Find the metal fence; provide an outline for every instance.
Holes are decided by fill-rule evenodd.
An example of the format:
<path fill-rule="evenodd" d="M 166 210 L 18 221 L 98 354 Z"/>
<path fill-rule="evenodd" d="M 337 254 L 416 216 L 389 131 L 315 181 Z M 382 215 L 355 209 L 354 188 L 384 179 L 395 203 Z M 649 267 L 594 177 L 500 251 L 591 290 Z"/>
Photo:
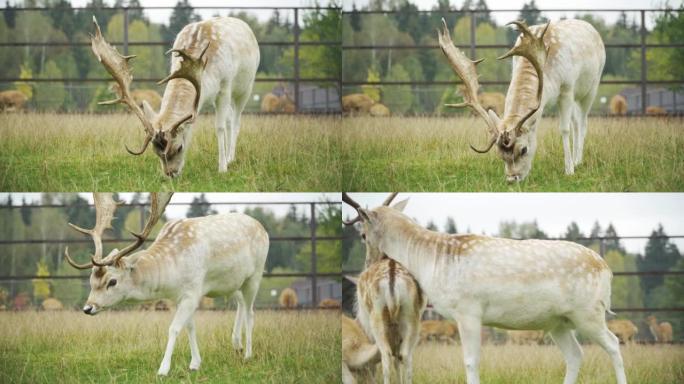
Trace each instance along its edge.
<path fill-rule="evenodd" d="M 332 278 L 340 281 L 342 277 L 342 272 L 319 272 L 317 266 L 317 246 L 318 242 L 341 241 L 345 238 L 341 236 L 325 236 L 317 234 L 318 224 L 316 217 L 317 207 L 324 205 L 341 205 L 341 202 L 333 201 L 283 202 L 216 202 L 198 203 L 203 205 L 218 206 L 255 206 L 284 205 L 307 206 L 309 213 L 309 236 L 269 236 L 270 242 L 295 241 L 306 241 L 311 244 L 310 261 L 310 270 L 307 274 L 302 272 L 284 273 L 264 273 L 263 278 L 298 277 L 310 280 L 311 294 L 311 299 L 309 307 L 315 307 L 319 302 L 319 279 L 326 278 Z M 91 239 L 82 238 L 78 239 L 0 239 L 0 245 L 43 244 L 87 244 L 92 243 Z M 89 279 L 89 275 L 38 276 L 34 275 L 10 275 L 0 274 L 0 282 L 11 282 L 33 280 L 68 280 L 79 279 L 85 281 Z M 42 205 L 26 205 L 0 206 L 0 210 L 28 208 L 32 209 L 53 208 L 64 208 L 70 206 L 69 204 L 46 204 Z M 144 203 L 121 204 L 120 207 L 139 207 L 140 213 L 140 228 L 144 228 L 145 222 L 146 208 L 149 204 Z M 102 239 L 102 243 L 117 243 L 136 240 L 131 238 L 108 239 Z M 190 206 L 191 203 L 172 203 L 168 206 Z M 146 238 L 145 242 L 149 243 L 155 240 Z"/>
<path fill-rule="evenodd" d="M 684 235 L 676 235 L 674 236 L 641 236 L 593 237 L 584 237 L 570 240 L 575 242 L 587 244 L 599 242 L 599 255 L 604 258 L 607 252 L 607 243 L 610 241 L 616 241 L 634 239 L 649 239 L 653 238 L 670 239 L 684 239 Z M 682 276 L 684 279 L 684 271 L 674 270 L 653 270 L 651 271 L 613 271 L 613 275 L 617 278 L 632 276 Z M 615 312 L 684 312 L 684 307 L 651 308 L 645 307 L 638 308 L 632 307 L 626 308 L 612 308 L 611 310 Z M 342 272 L 345 275 L 357 275 L 362 271 L 356 270 L 347 270 Z M 568 240 L 564 238 L 546 238 L 549 240 Z"/>
<path fill-rule="evenodd" d="M 600 84 L 631 84 L 640 86 L 640 96 L 637 100 L 640 105 L 640 112 L 645 115 L 648 105 L 648 85 L 675 85 L 684 84 L 684 79 L 670 80 L 650 80 L 647 76 L 647 50 L 654 48 L 684 48 L 684 42 L 661 44 L 649 44 L 645 42 L 648 32 L 646 28 L 646 12 L 664 12 L 666 9 L 540 9 L 541 12 L 640 12 L 640 42 L 636 44 L 605 44 L 605 48 L 617 48 L 640 49 L 641 69 L 639 80 L 602 80 Z M 456 45 L 462 49 L 468 49 L 470 58 L 477 58 L 476 51 L 480 49 L 492 49 L 511 48 L 507 44 L 476 44 L 476 14 L 490 12 L 520 12 L 520 9 L 493 9 L 491 10 L 455 10 L 444 12 L 434 10 L 430 11 L 417 11 L 421 13 L 440 14 L 444 15 L 453 14 L 466 14 L 470 19 L 469 45 Z M 452 85 L 461 83 L 460 80 L 438 81 L 349 81 L 343 80 L 341 82 L 341 87 L 358 86 L 407 85 L 412 87 L 427 85 Z M 424 49 L 439 49 L 438 45 L 353 45 L 346 45 L 342 45 L 343 57 L 345 51 L 359 50 Z M 362 15 L 367 14 L 383 14 L 387 15 L 398 14 L 398 11 L 366 10 L 362 11 L 342 11 L 343 17 L 356 12 Z M 483 85 L 508 85 L 510 81 L 488 81 L 482 80 L 478 82 Z M 680 12 L 683 9 L 673 9 L 669 11 Z M 676 112 L 677 105 L 675 101 L 674 106 Z"/>
<path fill-rule="evenodd" d="M 312 107 L 308 112 L 327 113 L 333 113 L 341 111 L 341 75 L 334 77 L 301 77 L 300 72 L 300 47 L 323 46 L 341 46 L 342 41 L 301 41 L 300 17 L 304 11 L 323 10 L 341 10 L 337 7 L 269 7 L 247 6 L 207 6 L 203 7 L 180 7 L 197 10 L 216 10 L 241 11 L 254 10 L 289 11 L 293 12 L 292 41 L 277 41 L 259 42 L 260 47 L 293 47 L 293 77 L 256 77 L 255 82 L 283 82 L 292 83 L 294 88 L 293 100 L 296 112 L 306 112 L 302 107 L 301 99 L 313 99 Z M 113 45 L 121 48 L 123 55 L 128 55 L 130 46 L 145 46 L 149 47 L 158 46 L 169 47 L 173 46 L 173 41 L 129 41 L 129 15 L 130 11 L 159 10 L 172 10 L 176 7 L 160 6 L 150 6 L 146 7 L 117 7 L 97 8 L 75 7 L 69 9 L 76 10 L 121 11 L 124 16 L 122 40 L 109 42 Z M 111 82 L 112 78 L 37 78 L 0 78 L 0 82 L 20 82 L 24 83 L 39 82 L 55 82 L 76 83 L 99 82 Z M 0 47 L 26 47 L 67 46 L 71 47 L 80 46 L 90 46 L 90 42 L 46 42 L 25 41 L 21 42 L 0 42 Z M 320 96 L 310 89 L 301 89 L 303 84 L 313 84 L 316 83 L 330 83 L 335 84 L 336 92 L 330 92 L 327 86 Z M 24 8 L 10 8 L 13 12 L 49 11 L 51 8 L 39 7 L 26 7 Z M 141 78 L 135 78 L 135 82 L 151 82 L 155 83 L 161 79 Z M 1 13 L 9 8 L 0 8 Z"/>

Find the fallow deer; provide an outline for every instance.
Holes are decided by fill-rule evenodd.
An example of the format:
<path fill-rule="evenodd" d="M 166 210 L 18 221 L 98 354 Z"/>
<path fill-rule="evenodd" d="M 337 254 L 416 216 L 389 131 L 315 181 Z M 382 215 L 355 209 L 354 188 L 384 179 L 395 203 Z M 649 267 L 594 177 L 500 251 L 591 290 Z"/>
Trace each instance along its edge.
<path fill-rule="evenodd" d="M 612 273 L 607 264 L 595 251 L 573 242 L 545 240 L 515 240 L 468 234 L 445 234 L 425 229 L 397 210 L 383 205 L 374 209 L 364 209 L 344 193 L 343 200 L 357 210 L 358 218 L 363 222 L 366 243 L 405 267 L 418 282 L 435 309 L 447 319 L 457 321 L 462 344 L 468 384 L 479 384 L 478 366 L 480 358 L 481 328 L 483 324 L 507 329 L 548 331 L 562 352 L 567 365 L 564 384 L 576 383 L 583 352 L 574 334 L 575 329 L 604 349 L 610 356 L 619 384 L 626 384 L 626 378 L 618 340 L 606 326 L 605 313 L 610 311 Z"/>
<path fill-rule="evenodd" d="M 232 334 L 233 347 L 242 351 L 242 331 L 244 327 L 246 342 L 244 359 L 251 357 L 254 316 L 253 305 L 262 276 L 269 246 L 269 238 L 262 225 L 254 219 L 244 214 L 232 213 L 169 221 L 163 226 L 156 239 L 147 249 L 134 252 L 144 243 L 162 214 L 172 194 L 151 194 L 150 215 L 141 233 L 132 233 L 137 240 L 120 251 L 115 249 L 103 258 L 102 234 L 106 228 L 111 228 L 111 223 L 117 204 L 110 193 L 95 193 L 96 223 L 94 229 L 84 229 L 69 223 L 76 230 L 92 237 L 96 251 L 87 264 L 78 264 L 70 256 L 66 247 L 65 258 L 74 267 L 80 269 L 91 269 L 90 282 L 91 290 L 83 310 L 87 315 L 94 315 L 104 309 L 125 301 L 144 301 L 164 298 L 173 300 L 178 306 L 169 330 L 167 346 L 157 374 L 168 375 L 177 336 L 183 328 L 187 328 L 191 353 L 190 370 L 198 370 L 201 362 L 193 318 L 203 296 L 235 296 L 237 303 L 237 311 Z"/>
<path fill-rule="evenodd" d="M 181 173 L 191 138 L 191 127 L 205 102 L 212 101 L 216 109 L 215 124 L 218 142 L 219 162 L 219 172 L 227 172 L 228 164 L 235 160 L 236 143 L 240 127 L 241 114 L 250 96 L 260 58 L 258 42 L 246 22 L 230 17 L 219 17 L 189 24 L 180 31 L 176 38 L 172 49 L 166 53 L 176 54 L 171 58 L 171 73 L 158 84 L 168 83 L 163 96 L 159 113 L 155 112 L 146 101 L 141 109 L 131 95 L 132 72 L 128 62 L 135 56 L 122 56 L 116 49 L 106 42 L 94 17 L 92 18 L 97 32 L 91 38 L 92 51 L 119 86 L 119 94 L 117 99 L 100 103 L 105 104 L 123 103 L 129 107 L 141 121 L 146 135 L 140 150 L 125 149 L 133 155 L 142 155 L 152 141 L 155 154 L 160 158 L 163 172 L 170 177 L 176 177 Z"/>
<path fill-rule="evenodd" d="M 529 27 L 522 21 L 511 22 L 522 32 L 512 49 L 498 59 L 513 57 L 512 77 L 506 97 L 503 116 L 499 117 L 493 110 L 484 110 L 477 97 L 479 86 L 476 65 L 485 60 L 470 61 L 452 42 L 446 23 L 442 18 L 443 28 L 438 34 L 439 45 L 454 71 L 463 82 L 464 103 L 447 105 L 454 107 L 469 107 L 485 121 L 490 137 L 488 146 L 482 150 L 470 146 L 477 153 L 486 153 L 496 144 L 500 156 L 504 162 L 507 182 L 521 181 L 529 174 L 537 148 L 537 131 L 545 105 L 558 102 L 560 114 L 560 129 L 563 144 L 566 174 L 573 174 L 575 166 L 581 164 L 585 137 L 587 130 L 587 117 L 596 94 L 605 62 L 605 49 L 600 35 L 589 23 L 579 20 L 565 20 Z M 572 149 L 570 143 L 570 134 L 572 134 Z"/>

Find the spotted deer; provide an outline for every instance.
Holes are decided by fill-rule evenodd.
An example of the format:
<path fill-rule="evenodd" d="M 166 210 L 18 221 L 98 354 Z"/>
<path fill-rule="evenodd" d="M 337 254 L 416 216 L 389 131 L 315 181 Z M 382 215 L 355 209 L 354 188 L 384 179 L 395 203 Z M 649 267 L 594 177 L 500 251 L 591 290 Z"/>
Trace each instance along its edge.
<path fill-rule="evenodd" d="M 375 367 L 380 358 L 379 350 L 376 344 L 372 343 L 362 328 L 357 319 L 350 318 L 343 314 L 341 319 L 342 341 L 342 380 L 343 384 L 355 384 L 357 381 L 355 375 L 367 382 L 372 381 L 374 374 Z"/>
<path fill-rule="evenodd" d="M 237 303 L 237 311 L 232 334 L 233 348 L 242 351 L 242 333 L 244 328 L 246 343 L 244 358 L 249 359 L 252 353 L 252 333 L 254 321 L 253 305 L 261 279 L 269 246 L 268 235 L 260 223 L 247 215 L 236 213 L 223 214 L 169 221 L 163 226 L 154 242 L 146 249 L 137 251 L 146 240 L 163 213 L 172 194 L 152 194 L 149 217 L 141 233 L 133 233 L 135 242 L 121 250 L 114 249 L 103 258 L 102 236 L 105 229 L 110 228 L 117 204 L 110 193 L 95 193 L 96 223 L 93 229 L 84 229 L 69 223 L 76 230 L 92 237 L 96 251 L 87 264 L 79 264 L 72 259 L 66 247 L 65 257 L 69 264 L 78 269 L 91 269 L 90 282 L 91 290 L 83 310 L 87 315 L 94 315 L 121 302 L 128 302 L 169 299 L 175 302 L 177 309 L 168 332 L 168 341 L 158 374 L 168 375 L 172 355 L 178 334 L 184 327 L 188 331 L 191 354 L 190 370 L 198 370 L 201 362 L 193 318 L 203 296 L 235 296 Z"/>
<path fill-rule="evenodd" d="M 391 368 L 393 365 L 401 383 L 412 383 L 412 359 L 414 350 L 420 338 L 420 320 L 427 303 L 420 286 L 407 269 L 393 259 L 386 256 L 371 243 L 366 242 L 366 250 L 365 269 L 358 278 L 357 287 L 357 317 L 364 330 L 380 350 L 384 384 L 389 384 L 391 376 Z M 368 228 L 364 221 L 361 230 L 361 236 L 365 241 Z M 394 205 L 391 209 L 402 210 L 407 200 Z M 383 206 L 388 206 L 397 194 L 393 194 L 384 201 Z M 350 204 L 354 204 L 345 192 L 342 199 Z M 360 220 L 357 219 L 343 223 L 351 225 Z"/>
<path fill-rule="evenodd" d="M 131 95 L 130 86 L 133 79 L 129 62 L 135 55 L 123 56 L 105 40 L 94 16 L 95 35 L 91 37 L 92 51 L 118 85 L 118 98 L 101 104 L 112 104 L 121 103 L 127 105 L 141 121 L 145 132 L 145 138 L 140 150 L 125 149 L 132 155 L 142 155 L 150 143 L 161 162 L 162 170 L 167 177 L 178 177 L 182 171 L 191 139 L 191 128 L 203 104 L 208 101 L 212 102 L 216 110 L 215 123 L 219 155 L 219 172 L 226 172 L 230 163 L 234 161 L 241 114 L 250 96 L 260 58 L 259 47 L 253 32 L 245 22 L 231 17 L 219 17 L 189 24 L 179 32 L 169 53 L 173 55 L 171 59 L 171 74 L 161 80 L 158 84 L 167 84 L 158 114 L 145 100 L 140 108 Z"/>
<path fill-rule="evenodd" d="M 565 20 L 528 27 L 523 20 L 509 23 L 515 25 L 521 33 L 513 48 L 497 59 L 513 57 L 512 76 L 506 97 L 503 116 L 499 117 L 495 111 L 483 108 L 477 97 L 479 86 L 476 65 L 484 60 L 471 61 L 452 42 L 446 23 L 442 18 L 443 28 L 438 33 L 439 45 L 455 73 L 463 82 L 463 103 L 446 105 L 453 107 L 469 107 L 485 121 L 490 138 L 487 147 L 480 149 L 470 146 L 477 153 L 486 153 L 496 144 L 499 155 L 505 163 L 505 174 L 508 182 L 522 181 L 529 174 L 537 148 L 537 131 L 545 105 L 558 103 L 566 174 L 571 175 L 582 160 L 584 142 L 587 130 L 587 117 L 597 92 L 606 57 L 604 46 L 600 35 L 589 23 L 579 20 Z M 569 141 L 572 133 L 572 149 Z"/>
<path fill-rule="evenodd" d="M 444 234 L 423 228 L 398 210 L 383 205 L 374 209 L 364 209 L 347 195 L 342 199 L 358 211 L 357 219 L 363 221 L 366 243 L 405 267 L 418 282 L 435 309 L 447 319 L 457 321 L 462 344 L 467 380 L 469 384 L 479 384 L 478 368 L 480 359 L 481 325 L 518 330 L 543 330 L 548 332 L 563 353 L 566 363 L 565 384 L 576 383 L 583 352 L 575 336 L 575 329 L 603 348 L 610 356 L 619 384 L 626 384 L 626 379 L 618 340 L 606 326 L 605 313 L 610 311 L 612 273 L 604 260 L 594 251 L 578 244 L 565 241 L 537 240 L 515 240 L 468 234 Z"/>

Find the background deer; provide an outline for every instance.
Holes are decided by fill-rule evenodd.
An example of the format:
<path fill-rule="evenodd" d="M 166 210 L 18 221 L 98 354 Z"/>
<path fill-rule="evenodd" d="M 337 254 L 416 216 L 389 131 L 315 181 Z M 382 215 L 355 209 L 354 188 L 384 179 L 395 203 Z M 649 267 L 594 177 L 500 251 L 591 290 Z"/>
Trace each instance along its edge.
<path fill-rule="evenodd" d="M 445 318 L 457 321 L 462 344 L 468 384 L 479 384 L 478 366 L 480 358 L 481 328 L 482 324 L 507 329 L 548 331 L 563 353 L 567 366 L 564 384 L 576 383 L 583 352 L 574 334 L 575 329 L 604 349 L 611 358 L 619 384 L 625 384 L 626 380 L 618 339 L 606 328 L 605 313 L 610 310 L 610 302 L 612 273 L 603 259 L 592 250 L 572 242 L 541 240 L 513 240 L 476 235 L 445 234 L 424 229 L 399 211 L 383 205 L 371 210 L 362 208 L 348 196 L 343 195 L 343 200 L 355 208 L 364 224 L 366 242 L 402 265 L 414 276 L 436 310 Z"/>
<path fill-rule="evenodd" d="M 254 318 L 253 304 L 259 287 L 269 246 L 268 235 L 260 223 L 248 216 L 238 213 L 233 213 L 170 221 L 164 225 L 156 239 L 147 249 L 135 252 L 144 242 L 163 213 L 172 194 L 152 194 L 149 218 L 140 234 L 133 233 L 137 241 L 120 251 L 115 249 L 103 258 L 102 235 L 106 228 L 110 228 L 116 205 L 110 193 L 95 193 L 96 223 L 92 230 L 83 229 L 69 223 L 75 229 L 92 237 L 96 251 L 88 264 L 78 264 L 70 256 L 67 247 L 65 251 L 66 260 L 74 267 L 80 269 L 92 269 L 90 280 L 91 290 L 83 310 L 86 314 L 93 315 L 122 301 L 143 301 L 166 298 L 176 301 L 177 309 L 169 330 L 168 342 L 158 374 L 167 376 L 177 336 L 184 327 L 188 330 L 191 353 L 190 370 L 198 370 L 201 362 L 193 318 L 203 296 L 235 296 L 237 303 L 237 311 L 232 334 L 233 347 L 242 351 L 242 331 L 244 327 L 246 340 L 245 359 L 252 356 L 252 333 Z"/>
<path fill-rule="evenodd" d="M 119 97 L 115 100 L 99 103 L 104 104 L 122 103 L 127 105 L 142 122 L 146 135 L 141 149 L 136 151 L 126 148 L 132 155 L 142 155 L 152 141 L 154 151 L 161 160 L 162 170 L 168 177 L 180 176 L 191 139 L 191 125 L 195 120 L 203 104 L 207 101 L 213 102 L 216 110 L 215 123 L 219 152 L 219 172 L 226 172 L 228 166 L 234 159 L 241 114 L 250 96 L 260 57 L 258 44 L 253 33 L 247 24 L 238 19 L 230 17 L 219 17 L 189 24 L 179 32 L 169 53 L 175 53 L 171 60 L 171 74 L 158 83 L 168 83 L 162 99 L 160 112 L 155 112 L 145 100 L 140 109 L 131 94 L 132 73 L 128 63 L 134 56 L 122 56 L 103 37 L 97 21 L 93 17 L 96 33 L 91 37 L 92 51 L 119 86 Z"/>
<path fill-rule="evenodd" d="M 492 110 L 485 110 L 478 100 L 477 94 L 479 86 L 476 67 L 482 60 L 472 61 L 453 45 L 446 23 L 442 18 L 443 29 L 438 35 L 439 43 L 453 70 L 463 82 L 464 103 L 447 106 L 460 107 L 467 106 L 474 110 L 486 123 L 490 138 L 488 146 L 483 151 L 471 146 L 476 152 L 486 153 L 496 144 L 500 157 L 504 160 L 506 180 L 510 182 L 523 180 L 530 172 L 537 147 L 536 134 L 545 104 L 558 103 L 560 114 L 560 129 L 563 144 L 566 174 L 573 174 L 575 166 L 581 163 L 585 136 L 587 129 L 587 117 L 597 91 L 605 61 L 605 49 L 600 35 L 589 23 L 579 20 L 565 20 L 529 27 L 523 22 L 516 21 L 509 23 L 517 26 L 521 33 L 513 48 L 498 59 L 513 57 L 512 77 L 505 100 L 504 114 L 501 118 Z M 572 149 L 569 141 L 572 132 Z"/>
<path fill-rule="evenodd" d="M 377 345 L 380 351 L 384 383 L 389 384 L 391 375 L 391 366 L 394 366 L 401 383 L 412 383 L 412 362 L 413 352 L 420 338 L 420 320 L 427 303 L 420 287 L 408 270 L 394 260 L 386 256 L 370 243 L 366 243 L 366 252 L 365 269 L 358 278 L 357 287 L 357 318 L 365 331 Z M 403 210 L 407 200 L 394 205 L 392 209 Z M 366 239 L 367 225 L 363 222 L 361 232 L 362 239 Z M 396 192 L 386 199 L 382 206 L 388 206 L 396 195 Z M 355 204 L 345 193 L 342 198 L 350 204 Z M 344 223 L 352 226 L 358 219 Z"/>

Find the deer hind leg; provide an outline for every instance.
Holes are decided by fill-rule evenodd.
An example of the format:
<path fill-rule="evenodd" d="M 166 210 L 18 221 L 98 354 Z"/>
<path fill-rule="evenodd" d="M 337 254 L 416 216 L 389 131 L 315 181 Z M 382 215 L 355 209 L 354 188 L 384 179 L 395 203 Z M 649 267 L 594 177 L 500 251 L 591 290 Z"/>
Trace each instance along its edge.
<path fill-rule="evenodd" d="M 219 157 L 219 172 L 227 172 L 228 162 L 229 164 L 228 155 L 228 131 L 231 127 L 232 110 L 231 97 L 232 96 L 221 90 L 217 96 L 215 104 L 216 108 L 215 122 L 218 145 Z"/>
<path fill-rule="evenodd" d="M 479 318 L 469 317 L 457 317 L 459 334 L 461 335 L 461 339 L 464 358 L 464 363 L 466 371 L 467 384 L 479 384 L 479 366 L 481 342 L 481 321 Z"/>
<path fill-rule="evenodd" d="M 582 358 L 582 350 L 576 338 L 573 330 L 567 327 L 562 326 L 550 331 L 550 333 L 552 338 L 563 354 L 566 365 L 566 372 L 563 384 L 574 384 L 576 381 L 578 376 Z"/>
<path fill-rule="evenodd" d="M 191 353 L 191 360 L 189 368 L 191 370 L 198 370 L 201 364 L 201 359 L 198 346 L 194 321 L 193 317 L 191 317 L 186 325 L 188 331 L 189 341 Z"/>
<path fill-rule="evenodd" d="M 195 311 L 199 303 L 199 298 L 193 297 L 185 297 L 179 304 L 173 320 L 169 328 L 167 346 L 160 367 L 158 371 L 158 375 L 166 376 L 170 369 L 171 360 L 177 337 L 180 332 L 188 323 Z"/>
<path fill-rule="evenodd" d="M 559 128 L 561 133 L 564 153 L 565 173 L 569 175 L 574 174 L 574 163 L 571 148 L 570 138 L 571 122 L 574 101 L 573 98 L 573 94 L 572 89 L 562 88 L 559 98 L 560 122 Z"/>
<path fill-rule="evenodd" d="M 242 352 L 243 348 L 242 343 L 242 330 L 245 319 L 245 301 L 242 292 L 238 291 L 233 294 L 236 301 L 237 307 L 232 333 L 232 341 L 233 347 L 237 352 Z"/>
<path fill-rule="evenodd" d="M 228 163 L 234 161 L 235 157 L 236 148 L 237 140 L 239 134 L 241 121 L 241 114 L 249 99 L 249 93 L 245 94 L 239 93 L 234 93 L 232 99 L 233 104 L 232 108 L 233 112 L 231 128 L 230 135 L 230 145 L 228 151 Z"/>
<path fill-rule="evenodd" d="M 259 287 L 262 273 L 261 271 L 248 279 L 242 286 L 241 290 L 245 300 L 245 308 L 244 312 L 245 324 L 245 333 L 246 345 L 244 358 L 249 359 L 252 355 L 252 337 L 254 322 L 254 311 L 253 306 Z"/>
<path fill-rule="evenodd" d="M 402 343 L 400 347 L 400 353 L 403 371 L 402 373 L 403 383 L 412 384 L 412 362 L 413 352 L 420 338 L 420 323 L 418 322 L 415 324 L 409 324 L 408 322 L 403 334 Z"/>
<path fill-rule="evenodd" d="M 618 384 L 626 384 L 627 382 L 624 370 L 624 365 L 619 348 L 619 339 L 607 328 L 603 312 L 595 314 L 597 315 L 584 317 L 582 322 L 575 322 L 579 331 L 585 336 L 603 348 L 610 357 L 614 368 Z"/>
<path fill-rule="evenodd" d="M 393 358 L 391 346 L 385 331 L 387 324 L 385 324 L 381 313 L 375 311 L 370 313 L 370 325 L 374 340 L 380 352 L 383 376 L 383 384 L 390 384 L 391 374 L 391 367 L 393 363 Z"/>
<path fill-rule="evenodd" d="M 588 115 L 596 95 L 598 87 L 596 88 L 582 100 L 579 103 L 578 119 L 579 121 L 579 132 L 577 156 L 575 160 L 576 165 L 578 165 L 582 162 L 583 154 L 584 141 L 587 133 L 588 119 Z"/>

